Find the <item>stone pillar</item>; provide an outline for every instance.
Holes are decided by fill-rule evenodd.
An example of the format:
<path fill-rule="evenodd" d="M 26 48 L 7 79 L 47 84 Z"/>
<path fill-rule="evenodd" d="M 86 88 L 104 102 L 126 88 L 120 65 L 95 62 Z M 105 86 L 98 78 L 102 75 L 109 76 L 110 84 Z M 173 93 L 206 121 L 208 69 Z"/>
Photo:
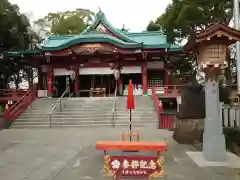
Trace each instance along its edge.
<path fill-rule="evenodd" d="M 53 93 L 53 68 L 52 67 L 48 67 L 47 81 L 48 85 L 47 88 L 48 86 L 48 97 L 52 97 Z"/>
<path fill-rule="evenodd" d="M 75 75 L 74 88 L 74 92 L 76 96 L 77 97 L 78 97 L 79 85 L 79 67 L 78 67 L 74 69 Z"/>
<path fill-rule="evenodd" d="M 147 94 L 148 90 L 147 79 L 147 63 L 144 62 L 141 67 L 142 71 L 142 85 L 143 95 Z"/>
<path fill-rule="evenodd" d="M 219 85 L 217 79 L 217 78 L 210 79 L 210 77 L 205 83 L 205 105 L 206 117 L 204 123 L 203 144 L 203 154 L 206 159 L 210 161 L 223 161 L 227 159 L 225 137 L 223 133 L 222 120 L 220 114 L 219 90 Z"/>

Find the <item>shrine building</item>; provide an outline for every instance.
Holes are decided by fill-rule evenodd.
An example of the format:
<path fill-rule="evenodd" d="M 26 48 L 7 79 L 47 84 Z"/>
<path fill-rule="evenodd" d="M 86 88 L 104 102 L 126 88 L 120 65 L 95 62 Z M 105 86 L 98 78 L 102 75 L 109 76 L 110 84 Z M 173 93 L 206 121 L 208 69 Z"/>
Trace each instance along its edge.
<path fill-rule="evenodd" d="M 26 66 L 38 69 L 38 90 L 45 90 L 49 96 L 60 97 L 69 85 L 71 96 L 83 97 L 96 96 L 113 96 L 115 92 L 116 87 L 118 94 L 127 95 L 127 87 L 130 78 L 134 85 L 134 93 L 137 95 L 147 95 L 150 89 L 153 85 L 162 86 L 169 84 L 169 70 L 179 56 L 182 52 L 180 47 L 176 45 L 167 43 L 167 36 L 158 31 L 132 33 L 125 30 L 119 30 L 109 23 L 103 12 L 98 12 L 93 23 L 80 34 L 74 35 L 69 35 L 51 36 L 46 39 L 37 50 L 28 50 L 8 53 L 9 58 L 19 58 Z"/>

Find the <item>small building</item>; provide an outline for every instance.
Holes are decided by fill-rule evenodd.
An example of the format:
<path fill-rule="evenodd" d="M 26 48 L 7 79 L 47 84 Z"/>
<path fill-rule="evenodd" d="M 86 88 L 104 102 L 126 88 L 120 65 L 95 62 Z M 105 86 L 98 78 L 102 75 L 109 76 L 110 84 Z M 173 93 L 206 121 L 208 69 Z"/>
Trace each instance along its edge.
<path fill-rule="evenodd" d="M 34 50 L 30 50 L 7 53 L 13 58 L 20 58 L 28 66 L 38 69 L 38 90 L 47 90 L 48 96 L 53 96 L 60 97 L 69 85 L 71 94 L 79 97 L 98 96 L 110 96 L 114 95 L 116 87 L 118 93 L 123 95 L 127 93 L 127 86 L 130 78 L 135 86 L 135 94 L 141 95 L 148 94 L 149 90 L 153 85 L 162 86 L 169 84 L 169 75 L 168 71 L 174 60 L 179 59 L 179 56 L 182 52 L 179 46 L 167 43 L 167 37 L 159 32 L 147 32 L 133 33 L 117 29 L 110 24 L 106 18 L 103 12 L 98 12 L 93 23 L 85 30 L 80 34 L 75 35 L 53 36 L 48 37 L 42 44 L 40 49 Z"/>

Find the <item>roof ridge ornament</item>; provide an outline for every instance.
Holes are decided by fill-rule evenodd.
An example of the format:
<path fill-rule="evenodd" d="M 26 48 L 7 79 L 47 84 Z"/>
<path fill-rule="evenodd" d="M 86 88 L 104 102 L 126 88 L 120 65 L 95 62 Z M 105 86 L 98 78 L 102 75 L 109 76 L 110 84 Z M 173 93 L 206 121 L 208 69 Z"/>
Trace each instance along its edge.
<path fill-rule="evenodd" d="M 98 9 L 99 7 L 99 13 L 102 13 L 101 8 L 99 5 Z"/>

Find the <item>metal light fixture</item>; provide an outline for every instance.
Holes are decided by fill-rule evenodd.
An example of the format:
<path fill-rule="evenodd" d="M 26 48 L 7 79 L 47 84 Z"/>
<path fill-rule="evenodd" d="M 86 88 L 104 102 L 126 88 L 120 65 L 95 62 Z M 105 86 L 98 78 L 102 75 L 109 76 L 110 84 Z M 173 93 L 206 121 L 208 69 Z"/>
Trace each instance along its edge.
<path fill-rule="evenodd" d="M 118 80 L 120 77 L 120 70 L 118 69 L 114 69 L 113 71 L 115 80 Z"/>
<path fill-rule="evenodd" d="M 69 71 L 70 79 L 73 80 L 75 79 L 75 72 L 72 70 Z"/>

